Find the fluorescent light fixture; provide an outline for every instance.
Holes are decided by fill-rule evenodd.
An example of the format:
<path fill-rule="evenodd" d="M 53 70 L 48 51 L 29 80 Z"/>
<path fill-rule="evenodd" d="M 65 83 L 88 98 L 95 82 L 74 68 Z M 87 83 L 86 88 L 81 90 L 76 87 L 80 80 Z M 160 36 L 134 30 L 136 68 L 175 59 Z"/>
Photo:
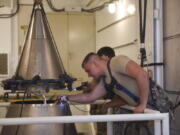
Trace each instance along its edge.
<path fill-rule="evenodd" d="M 111 3 L 108 5 L 108 9 L 109 13 L 113 14 L 114 13 L 116 12 L 116 7 L 115 3 Z"/>
<path fill-rule="evenodd" d="M 128 4 L 127 12 L 132 15 L 133 14 L 134 14 L 136 10 L 135 5 L 131 4 L 129 6 Z"/>
<path fill-rule="evenodd" d="M 117 9 L 118 14 L 118 18 L 122 18 L 126 16 L 125 4 L 123 2 L 119 2 L 118 5 L 118 11 Z"/>

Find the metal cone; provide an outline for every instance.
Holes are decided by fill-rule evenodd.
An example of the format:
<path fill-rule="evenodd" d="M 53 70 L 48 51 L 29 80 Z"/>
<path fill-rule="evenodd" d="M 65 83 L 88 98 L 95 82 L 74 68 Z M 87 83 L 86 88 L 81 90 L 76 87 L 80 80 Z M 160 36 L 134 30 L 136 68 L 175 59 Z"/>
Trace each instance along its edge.
<path fill-rule="evenodd" d="M 55 43 L 48 23 L 43 7 L 38 4 L 36 4 L 33 9 L 33 10 L 29 27 L 24 44 L 23 52 L 22 53 L 18 67 L 15 75 L 21 77 L 26 80 L 30 80 L 34 78 L 35 76 L 39 76 L 42 79 L 58 79 L 60 75 L 65 73 L 65 72 L 62 61 L 58 52 L 57 47 Z"/>

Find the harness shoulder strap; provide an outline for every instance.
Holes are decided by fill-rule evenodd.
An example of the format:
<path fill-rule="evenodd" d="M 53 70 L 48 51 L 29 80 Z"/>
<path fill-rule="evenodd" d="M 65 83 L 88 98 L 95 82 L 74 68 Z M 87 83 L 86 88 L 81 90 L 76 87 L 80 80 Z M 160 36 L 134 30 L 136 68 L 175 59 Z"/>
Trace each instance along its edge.
<path fill-rule="evenodd" d="M 125 87 L 118 83 L 114 77 L 113 78 L 112 72 L 110 66 L 110 64 L 111 60 L 109 60 L 107 64 L 108 71 L 110 76 L 111 80 L 110 84 L 107 84 L 105 80 L 105 76 L 103 79 L 105 86 L 106 89 L 111 92 L 114 87 L 115 87 L 120 90 L 127 94 L 128 96 L 132 98 L 135 102 L 139 102 L 139 98 L 136 96 Z M 148 103 L 148 105 L 154 108 L 154 105 L 152 103 Z"/>
<path fill-rule="evenodd" d="M 119 90 L 123 91 L 125 93 L 130 97 L 136 102 L 140 101 L 139 100 L 139 98 L 132 93 L 126 88 L 117 82 L 117 80 L 113 77 L 110 66 L 110 61 L 112 60 L 109 60 L 107 64 L 108 71 L 111 78 L 111 83 L 109 84 L 108 85 L 104 79 L 105 88 L 106 87 L 112 87 L 110 88 L 114 87 L 113 88 L 115 87 Z"/>
<path fill-rule="evenodd" d="M 107 64 L 108 71 L 111 79 L 111 83 L 110 84 L 114 86 L 116 83 L 117 85 L 117 82 L 115 78 L 113 77 L 110 67 L 110 63 L 111 59 L 110 59 Z"/>
<path fill-rule="evenodd" d="M 107 64 L 108 71 L 110 75 L 111 81 L 109 84 L 107 83 L 105 77 L 106 79 L 106 76 L 102 76 L 102 79 L 105 87 L 108 92 L 112 92 L 113 89 L 116 83 L 117 82 L 113 79 L 112 74 L 110 68 L 110 59 Z"/>

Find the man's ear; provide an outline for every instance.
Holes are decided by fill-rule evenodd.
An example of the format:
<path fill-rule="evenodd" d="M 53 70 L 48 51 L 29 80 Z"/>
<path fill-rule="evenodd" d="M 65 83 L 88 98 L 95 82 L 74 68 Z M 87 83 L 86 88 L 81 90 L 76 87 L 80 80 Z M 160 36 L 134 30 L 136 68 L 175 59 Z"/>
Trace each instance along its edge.
<path fill-rule="evenodd" d="M 94 59 L 93 63 L 97 68 L 99 65 L 99 61 L 95 60 Z"/>

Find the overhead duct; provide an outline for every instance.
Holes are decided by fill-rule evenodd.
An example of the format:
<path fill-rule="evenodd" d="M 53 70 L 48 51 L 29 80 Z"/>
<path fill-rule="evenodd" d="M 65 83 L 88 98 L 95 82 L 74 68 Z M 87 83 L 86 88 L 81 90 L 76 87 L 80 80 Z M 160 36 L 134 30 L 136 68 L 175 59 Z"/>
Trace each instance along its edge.
<path fill-rule="evenodd" d="M 27 34 L 25 39 L 24 46 L 16 72 L 13 78 L 3 81 L 4 85 L 4 89 L 10 89 L 12 90 L 23 89 L 27 90 L 30 87 L 40 87 L 43 89 L 47 89 L 51 88 L 56 89 L 68 87 L 70 90 L 74 79 L 67 75 L 66 71 L 65 70 L 60 56 L 55 42 L 45 13 L 41 1 L 35 1 L 33 6 L 33 10 L 31 16 L 31 18 Z"/>

